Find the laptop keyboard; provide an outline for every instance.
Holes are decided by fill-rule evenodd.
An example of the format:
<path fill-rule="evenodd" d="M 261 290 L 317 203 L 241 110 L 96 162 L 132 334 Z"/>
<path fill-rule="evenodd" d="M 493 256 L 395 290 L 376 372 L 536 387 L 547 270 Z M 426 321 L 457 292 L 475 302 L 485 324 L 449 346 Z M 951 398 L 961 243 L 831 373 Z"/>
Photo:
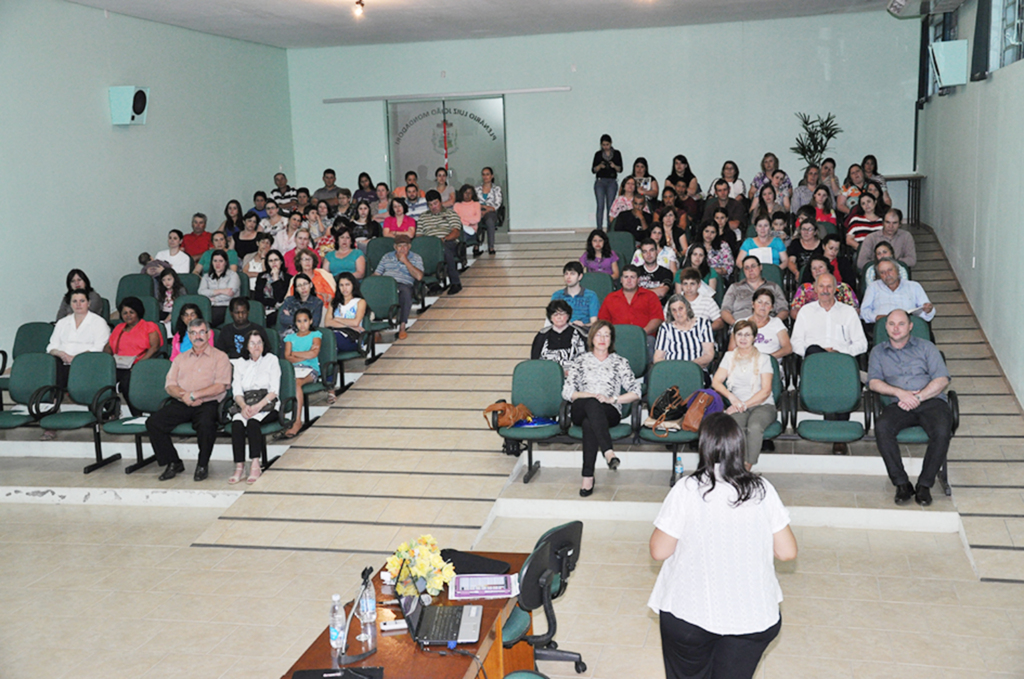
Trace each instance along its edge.
<path fill-rule="evenodd" d="M 447 606 L 437 606 L 432 631 L 441 641 L 452 640 L 457 641 L 461 620 L 461 607 Z"/>

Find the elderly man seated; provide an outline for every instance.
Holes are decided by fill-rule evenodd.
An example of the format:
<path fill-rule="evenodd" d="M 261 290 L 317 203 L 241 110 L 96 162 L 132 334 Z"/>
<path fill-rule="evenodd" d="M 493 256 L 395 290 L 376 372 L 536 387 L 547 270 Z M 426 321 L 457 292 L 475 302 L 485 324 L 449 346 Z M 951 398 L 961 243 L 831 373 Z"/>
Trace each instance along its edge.
<path fill-rule="evenodd" d="M 819 276 L 815 282 L 816 301 L 809 303 L 804 306 L 795 323 L 791 340 L 794 352 L 801 356 L 811 355 L 822 352 L 841 352 L 855 357 L 867 351 L 867 341 L 855 309 L 851 306 L 837 301 L 835 296 L 836 288 L 835 278 L 830 274 L 826 273 Z"/>
<path fill-rule="evenodd" d="M 921 285 L 915 281 L 901 280 L 897 262 L 890 258 L 883 258 L 876 266 L 878 278 L 867 287 L 861 306 L 861 318 L 867 323 L 872 324 L 886 317 L 892 310 L 901 309 L 912 314 L 916 314 L 929 323 L 935 316 L 935 310 Z"/>
<path fill-rule="evenodd" d="M 911 331 L 913 321 L 904 310 L 896 310 L 889 314 L 885 322 L 889 340 L 875 346 L 870 354 L 867 387 L 881 396 L 886 404 L 876 424 L 876 443 L 890 479 L 896 488 L 895 504 L 905 504 L 912 497 L 923 507 L 932 503 L 930 489 L 946 458 L 951 437 L 952 414 L 945 391 L 950 381 L 950 375 L 938 349 L 929 341 L 912 336 Z M 902 429 L 921 426 L 928 434 L 928 443 L 916 489 L 910 482 L 903 465 L 897 435 Z"/>
<path fill-rule="evenodd" d="M 757 257 L 749 256 L 741 262 L 745 278 L 730 286 L 725 295 L 721 310 L 721 318 L 731 327 L 736 321 L 748 318 L 752 315 L 752 302 L 754 293 L 760 288 L 765 287 L 771 290 L 775 298 L 774 315 L 783 321 L 789 316 L 789 307 L 784 291 L 775 283 L 767 280 L 762 277 L 763 266 Z"/>

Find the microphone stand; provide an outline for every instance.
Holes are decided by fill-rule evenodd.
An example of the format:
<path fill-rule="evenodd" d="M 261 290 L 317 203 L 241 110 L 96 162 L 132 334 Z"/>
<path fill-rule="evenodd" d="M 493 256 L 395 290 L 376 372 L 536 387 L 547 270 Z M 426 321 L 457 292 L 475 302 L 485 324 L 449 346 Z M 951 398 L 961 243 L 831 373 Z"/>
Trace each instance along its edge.
<path fill-rule="evenodd" d="M 344 631 L 344 641 L 339 652 L 338 659 L 339 666 L 354 663 L 362 660 L 373 654 L 377 651 L 376 645 L 368 651 L 354 655 L 347 655 L 348 637 L 351 620 L 361 602 L 362 595 L 370 583 L 370 579 L 373 573 L 373 566 L 368 566 L 362 572 L 362 585 L 346 620 Z"/>

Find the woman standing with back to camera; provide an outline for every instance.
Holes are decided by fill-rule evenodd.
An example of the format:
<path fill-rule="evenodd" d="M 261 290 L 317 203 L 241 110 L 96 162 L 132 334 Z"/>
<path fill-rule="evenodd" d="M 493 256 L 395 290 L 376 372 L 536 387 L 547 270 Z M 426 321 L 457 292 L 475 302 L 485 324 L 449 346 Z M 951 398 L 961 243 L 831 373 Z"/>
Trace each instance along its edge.
<path fill-rule="evenodd" d="M 596 222 L 597 229 L 602 229 L 605 223 L 610 230 L 609 213 L 611 206 L 615 199 L 618 188 L 617 174 L 623 170 L 622 159 L 620 152 L 612 147 L 612 138 L 607 134 L 603 134 L 600 141 L 600 150 L 595 153 L 592 165 L 592 172 L 596 175 L 594 189 L 597 203 Z"/>
<path fill-rule="evenodd" d="M 752 677 L 764 652 L 781 628 L 780 602 L 783 596 L 775 574 L 773 559 L 790 560 L 797 558 L 797 542 L 789 526 L 789 514 L 771 483 L 744 468 L 744 434 L 728 415 L 717 413 L 704 420 L 700 430 L 699 447 L 700 461 L 695 472 L 676 483 L 660 509 L 650 541 L 651 556 L 663 564 L 647 606 L 659 613 L 665 678 L 714 677 L 741 679 Z"/>

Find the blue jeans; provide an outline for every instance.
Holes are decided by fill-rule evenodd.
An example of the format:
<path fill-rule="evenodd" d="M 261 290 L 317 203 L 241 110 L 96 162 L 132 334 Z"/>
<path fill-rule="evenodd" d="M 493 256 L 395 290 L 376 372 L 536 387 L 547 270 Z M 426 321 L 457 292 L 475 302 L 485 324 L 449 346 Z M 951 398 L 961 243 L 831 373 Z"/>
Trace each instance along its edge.
<path fill-rule="evenodd" d="M 610 229 L 610 221 L 608 221 L 610 208 L 616 197 L 618 188 L 617 180 L 613 178 L 599 178 L 595 180 L 594 188 L 597 205 L 596 216 L 596 225 L 598 229 L 602 229 L 602 224 L 607 222 Z"/>

